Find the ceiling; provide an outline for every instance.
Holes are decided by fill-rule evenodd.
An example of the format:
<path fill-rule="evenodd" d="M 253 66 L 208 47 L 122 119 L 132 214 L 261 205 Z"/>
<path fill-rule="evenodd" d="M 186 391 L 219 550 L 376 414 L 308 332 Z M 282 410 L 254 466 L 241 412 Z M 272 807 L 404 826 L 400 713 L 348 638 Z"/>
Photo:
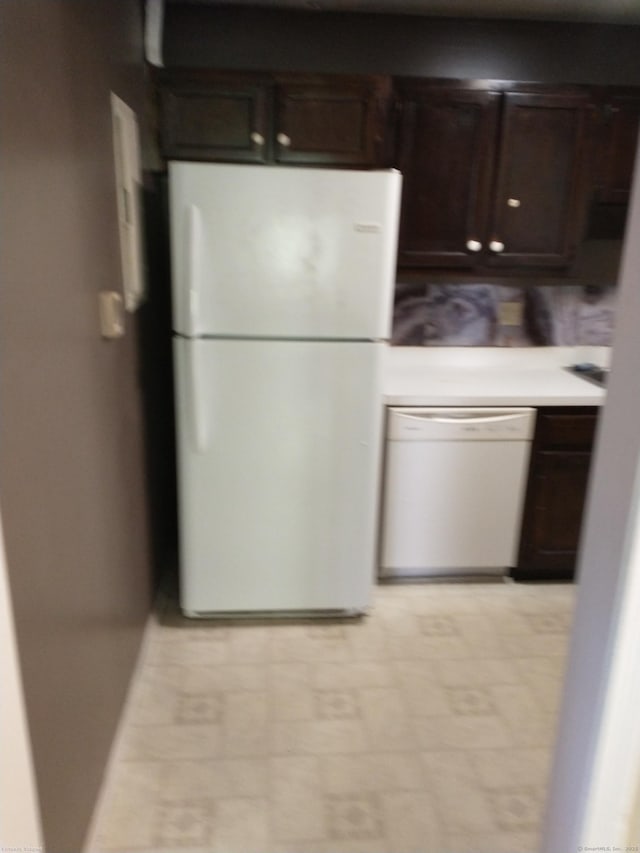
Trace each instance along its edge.
<path fill-rule="evenodd" d="M 322 11 L 389 13 L 450 17 L 567 21 L 640 25 L 640 0 L 168 0 L 174 3 L 188 3 L 214 6 L 239 7 L 246 6 Z"/>

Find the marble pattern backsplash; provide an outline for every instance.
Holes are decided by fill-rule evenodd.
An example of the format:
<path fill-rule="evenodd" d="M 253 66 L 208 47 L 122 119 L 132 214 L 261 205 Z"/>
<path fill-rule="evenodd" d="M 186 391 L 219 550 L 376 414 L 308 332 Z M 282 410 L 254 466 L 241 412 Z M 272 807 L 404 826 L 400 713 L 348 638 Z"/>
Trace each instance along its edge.
<path fill-rule="evenodd" d="M 395 295 L 392 344 L 404 346 L 538 346 L 611 345 L 614 327 L 615 291 L 614 286 L 508 286 L 488 284 L 421 284 L 397 282 Z M 517 325 L 501 325 L 500 303 L 516 303 L 520 306 L 521 322 Z"/>

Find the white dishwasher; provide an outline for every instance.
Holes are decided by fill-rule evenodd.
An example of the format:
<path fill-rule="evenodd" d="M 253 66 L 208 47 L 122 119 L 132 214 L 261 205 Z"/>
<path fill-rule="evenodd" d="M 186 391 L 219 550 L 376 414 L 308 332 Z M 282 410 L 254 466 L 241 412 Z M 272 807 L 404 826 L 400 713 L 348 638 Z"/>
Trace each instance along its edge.
<path fill-rule="evenodd" d="M 502 575 L 516 563 L 531 444 L 535 421 L 535 408 L 443 408 L 391 407 L 388 413 L 380 559 L 380 577 L 385 578 L 446 577 L 476 575 Z"/>

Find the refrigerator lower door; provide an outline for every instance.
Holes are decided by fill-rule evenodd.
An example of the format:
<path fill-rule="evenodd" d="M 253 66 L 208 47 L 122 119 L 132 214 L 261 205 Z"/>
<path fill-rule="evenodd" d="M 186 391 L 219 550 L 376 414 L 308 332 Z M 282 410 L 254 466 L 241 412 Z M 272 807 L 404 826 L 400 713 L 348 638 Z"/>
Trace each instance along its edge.
<path fill-rule="evenodd" d="M 374 343 L 187 339 L 173 339 L 176 370 L 180 533 L 181 602 L 184 613 L 195 616 L 220 613 L 338 610 L 363 611 L 368 605 L 374 576 L 378 490 L 381 462 L 382 428 L 380 373 L 383 345 Z"/>

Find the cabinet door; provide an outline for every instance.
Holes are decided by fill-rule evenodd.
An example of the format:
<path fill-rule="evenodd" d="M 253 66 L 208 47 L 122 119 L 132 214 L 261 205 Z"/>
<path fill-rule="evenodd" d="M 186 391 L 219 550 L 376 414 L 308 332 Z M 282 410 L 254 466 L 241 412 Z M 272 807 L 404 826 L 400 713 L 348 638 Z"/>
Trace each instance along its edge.
<path fill-rule="evenodd" d="M 567 266 L 573 259 L 586 211 L 585 172 L 587 137 L 587 125 L 590 115 L 588 96 L 579 94 L 560 95 L 507 93 L 504 97 L 503 115 L 496 187 L 488 246 L 487 262 L 493 266 Z"/>
<path fill-rule="evenodd" d="M 598 414 L 594 408 L 555 408 L 539 410 L 537 420 L 525 505 L 518 565 L 511 575 L 517 580 L 569 579 L 573 576 L 578 549 L 594 439 Z"/>
<path fill-rule="evenodd" d="M 574 573 L 590 466 L 590 452 L 542 451 L 535 455 L 525 515 L 519 564 L 513 575 L 517 579 L 571 578 Z"/>
<path fill-rule="evenodd" d="M 640 95 L 620 94 L 610 96 L 603 109 L 602 137 L 599 154 L 599 170 L 595 200 L 607 204 L 624 204 L 628 202 L 635 161 L 640 119 Z"/>
<path fill-rule="evenodd" d="M 400 119 L 397 164 L 404 178 L 398 261 L 401 267 L 443 266 L 448 267 L 468 267 L 476 265 L 483 245 L 489 211 L 493 155 L 497 131 L 499 94 L 487 91 L 426 88 L 410 84 L 400 87 Z"/>
<path fill-rule="evenodd" d="M 164 89 L 161 93 L 162 128 L 161 133 L 163 153 L 169 158 L 263 163 L 269 158 L 269 146 L 268 105 L 270 94 L 268 86 L 260 84 L 225 83 L 205 85 L 201 83 L 186 83 Z"/>
<path fill-rule="evenodd" d="M 331 165 L 372 166 L 380 163 L 387 101 L 385 95 L 385 82 L 376 78 L 360 79 L 332 79 L 300 79 L 293 81 L 279 81 L 276 91 L 275 137 L 274 144 L 275 160 L 282 163 Z"/>

